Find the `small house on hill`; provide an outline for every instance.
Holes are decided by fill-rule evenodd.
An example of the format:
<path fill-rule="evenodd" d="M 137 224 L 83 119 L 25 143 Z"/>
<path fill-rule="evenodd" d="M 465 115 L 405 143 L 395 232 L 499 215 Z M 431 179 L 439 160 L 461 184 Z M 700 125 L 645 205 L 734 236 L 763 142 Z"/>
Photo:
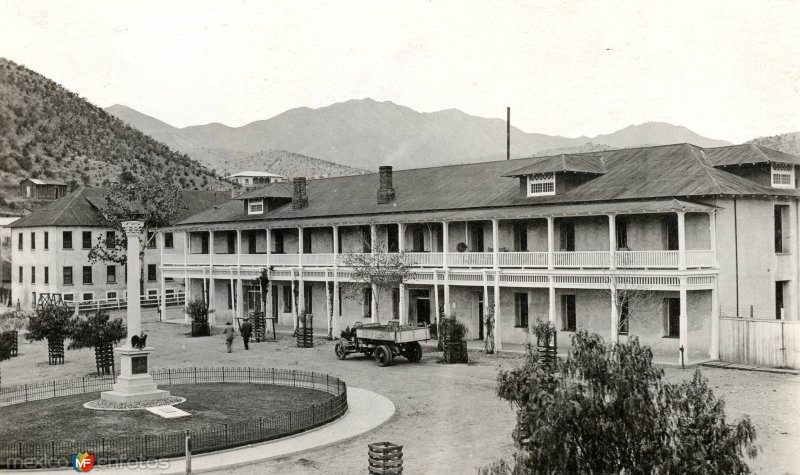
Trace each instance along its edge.
<path fill-rule="evenodd" d="M 68 190 L 68 186 L 65 182 L 56 180 L 48 180 L 31 178 L 20 181 L 21 193 L 24 199 L 47 199 L 51 200 L 58 199 L 66 195 Z"/>

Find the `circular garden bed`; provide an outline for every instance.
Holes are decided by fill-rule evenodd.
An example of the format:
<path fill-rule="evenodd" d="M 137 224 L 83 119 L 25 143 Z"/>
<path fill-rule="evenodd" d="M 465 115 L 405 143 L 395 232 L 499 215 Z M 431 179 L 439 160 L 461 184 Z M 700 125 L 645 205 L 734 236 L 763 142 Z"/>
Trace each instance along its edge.
<path fill-rule="evenodd" d="M 72 453 L 93 452 L 98 465 L 183 456 L 186 434 L 192 435 L 193 453 L 203 453 L 287 436 L 327 423 L 343 415 L 347 408 L 346 385 L 338 379 L 320 373 L 253 368 L 183 368 L 153 371 L 153 377 L 160 386 L 167 386 L 172 394 L 187 399 L 178 408 L 192 415 L 168 420 L 145 410 L 127 411 L 100 411 L 83 408 L 83 403 L 99 398 L 97 381 L 105 381 L 110 390 L 112 378 L 94 379 L 88 385 L 80 379 L 15 389 L 0 395 L 0 421 L 0 468 L 27 468 L 69 466 Z"/>

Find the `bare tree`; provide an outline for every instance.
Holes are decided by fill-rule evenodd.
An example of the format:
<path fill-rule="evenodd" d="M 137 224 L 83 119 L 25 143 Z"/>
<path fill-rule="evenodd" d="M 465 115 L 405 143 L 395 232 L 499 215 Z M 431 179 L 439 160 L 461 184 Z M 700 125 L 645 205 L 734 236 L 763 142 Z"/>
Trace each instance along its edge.
<path fill-rule="evenodd" d="M 409 270 L 404 253 L 387 253 L 385 247 L 375 245 L 374 253 L 351 253 L 342 255 L 342 266 L 351 268 L 351 280 L 340 283 L 343 293 L 346 298 L 364 302 L 363 297 L 365 292 L 369 292 L 372 300 L 375 304 L 376 315 L 373 316 L 375 320 L 380 321 L 380 303 L 379 296 L 386 291 L 396 288 L 408 278 Z"/>
<path fill-rule="evenodd" d="M 617 328 L 612 334 L 612 340 L 616 343 L 620 331 L 626 332 L 634 318 L 643 318 L 648 315 L 655 315 L 661 308 L 662 302 L 657 293 L 649 288 L 646 282 L 647 277 L 624 275 L 612 269 L 604 275 L 606 287 L 599 292 L 610 300 L 614 299 L 616 304 Z"/>

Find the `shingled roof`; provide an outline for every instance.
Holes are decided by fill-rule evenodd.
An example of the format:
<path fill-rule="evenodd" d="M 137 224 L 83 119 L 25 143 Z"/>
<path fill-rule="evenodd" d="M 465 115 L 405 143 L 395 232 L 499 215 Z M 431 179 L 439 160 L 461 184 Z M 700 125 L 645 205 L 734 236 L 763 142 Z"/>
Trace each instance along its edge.
<path fill-rule="evenodd" d="M 509 177 L 525 176 L 533 174 L 560 172 L 575 172 L 582 173 L 601 174 L 605 173 L 605 169 L 603 161 L 603 155 L 595 153 L 587 153 L 583 154 L 564 154 L 553 156 L 541 157 L 541 159 L 524 167 L 503 175 Z"/>
<path fill-rule="evenodd" d="M 796 165 L 800 166 L 800 158 L 780 151 L 753 144 L 742 144 L 731 146 L 710 148 L 704 150 L 708 160 L 714 166 L 748 165 L 762 163 L 772 163 Z"/>
<path fill-rule="evenodd" d="M 233 201 L 214 209 L 210 209 L 184 220 L 180 224 L 191 224 L 302 219 L 323 217 L 425 212 L 554 204 L 574 204 L 603 201 L 668 199 L 675 198 L 686 199 L 725 195 L 752 196 L 782 195 L 799 196 L 797 190 L 776 189 L 764 187 L 754 182 L 714 167 L 705 149 L 689 144 L 677 144 L 587 153 L 603 164 L 605 173 L 560 195 L 526 197 L 520 192 L 518 180 L 507 177 L 516 171 L 544 162 L 542 157 L 394 171 L 392 180 L 397 199 L 391 204 L 377 205 L 378 174 L 357 175 L 308 181 L 307 192 L 309 205 L 296 211 L 288 204 L 263 215 L 247 215 L 240 202 Z M 239 198 L 254 198 L 271 195 L 276 185 L 288 186 L 288 184 L 275 184 L 249 193 Z M 765 153 L 763 147 L 754 148 L 746 147 L 754 160 Z M 790 156 L 796 164 L 800 165 L 800 158 Z"/>
<path fill-rule="evenodd" d="M 105 199 L 106 189 L 97 187 L 81 187 L 71 193 L 36 210 L 29 215 L 21 218 L 8 226 L 12 228 L 52 226 L 81 226 L 92 227 L 103 226 L 101 210 L 105 205 Z M 230 192 L 181 190 L 181 199 L 186 208 L 178 215 L 176 222 L 217 205 L 221 205 L 230 200 Z"/>

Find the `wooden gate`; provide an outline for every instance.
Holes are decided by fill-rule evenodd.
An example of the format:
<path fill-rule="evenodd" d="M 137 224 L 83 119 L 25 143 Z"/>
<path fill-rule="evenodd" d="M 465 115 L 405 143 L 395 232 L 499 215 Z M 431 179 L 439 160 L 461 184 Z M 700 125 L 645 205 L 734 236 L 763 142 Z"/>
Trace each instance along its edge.
<path fill-rule="evenodd" d="M 720 317 L 720 360 L 728 362 L 742 364 L 749 364 L 776 367 L 800 369 L 800 321 Z"/>

